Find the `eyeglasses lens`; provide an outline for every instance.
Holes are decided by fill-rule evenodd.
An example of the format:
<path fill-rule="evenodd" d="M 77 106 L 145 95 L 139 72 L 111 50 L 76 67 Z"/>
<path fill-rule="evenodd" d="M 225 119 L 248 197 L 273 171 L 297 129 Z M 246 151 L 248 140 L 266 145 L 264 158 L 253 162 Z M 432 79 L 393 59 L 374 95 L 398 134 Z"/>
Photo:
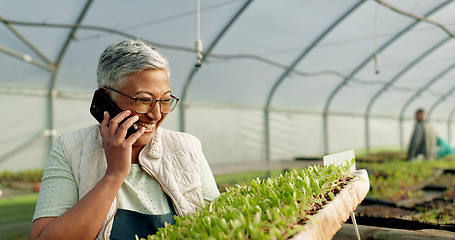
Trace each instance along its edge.
<path fill-rule="evenodd" d="M 153 99 L 147 98 L 137 98 L 135 104 L 135 108 L 136 112 L 141 113 L 146 113 L 152 110 L 155 106 L 157 101 Z M 172 111 L 173 111 L 176 106 L 177 102 L 175 98 L 169 98 L 171 99 L 160 100 L 159 103 L 161 108 L 161 112 L 164 113 L 168 113 Z"/>

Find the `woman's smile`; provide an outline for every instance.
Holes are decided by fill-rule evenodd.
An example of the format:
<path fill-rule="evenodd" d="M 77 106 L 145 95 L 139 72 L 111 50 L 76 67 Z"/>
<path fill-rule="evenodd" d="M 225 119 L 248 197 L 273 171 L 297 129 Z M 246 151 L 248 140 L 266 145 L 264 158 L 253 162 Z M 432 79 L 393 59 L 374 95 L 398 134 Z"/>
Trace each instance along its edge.
<path fill-rule="evenodd" d="M 155 128 L 156 124 L 157 123 L 149 123 L 137 121 L 135 124 L 140 128 L 144 127 L 145 129 L 146 134 L 148 132 L 153 132 Z"/>

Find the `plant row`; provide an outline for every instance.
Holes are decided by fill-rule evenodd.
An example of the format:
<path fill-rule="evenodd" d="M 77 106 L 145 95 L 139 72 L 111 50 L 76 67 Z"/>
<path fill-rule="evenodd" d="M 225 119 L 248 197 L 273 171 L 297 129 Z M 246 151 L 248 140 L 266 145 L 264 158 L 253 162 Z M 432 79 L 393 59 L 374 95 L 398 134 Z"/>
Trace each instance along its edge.
<path fill-rule="evenodd" d="M 424 160 L 426 161 L 415 161 L 411 162 L 398 160 L 385 163 L 365 163 L 363 162 L 357 163 L 358 167 L 367 169 L 369 173 L 369 177 L 371 189 L 368 194 L 369 198 L 377 199 L 394 202 L 410 198 L 421 198 L 425 193 L 423 190 L 415 188 L 429 179 L 433 179 L 429 184 L 433 186 L 445 187 L 447 189 L 443 195 L 443 199 L 435 200 L 434 202 L 425 204 L 425 206 L 416 206 L 416 212 L 410 218 L 421 222 L 437 224 L 455 224 L 455 204 L 454 200 L 455 194 L 455 177 L 451 174 L 444 174 L 434 179 L 433 177 L 437 169 L 455 169 L 455 158 L 446 157 L 440 160 L 434 161 Z"/>
<path fill-rule="evenodd" d="M 175 217 L 176 223 L 162 228 L 154 235 L 149 235 L 147 239 L 287 239 L 303 229 L 305 222 L 312 219 L 314 214 L 325 204 L 333 198 L 351 178 L 348 172 L 350 164 L 343 167 L 336 167 L 332 165 L 327 167 L 317 166 L 312 166 L 300 171 L 287 172 L 283 175 L 264 180 L 256 179 L 249 184 L 230 187 L 217 199 L 203 209 L 191 215 L 183 217 Z"/>
<path fill-rule="evenodd" d="M 16 181 L 21 182 L 28 182 L 33 183 L 40 182 L 44 172 L 44 169 L 30 169 L 32 170 L 18 171 L 19 172 L 6 171 L 0 172 L 0 182 Z"/>

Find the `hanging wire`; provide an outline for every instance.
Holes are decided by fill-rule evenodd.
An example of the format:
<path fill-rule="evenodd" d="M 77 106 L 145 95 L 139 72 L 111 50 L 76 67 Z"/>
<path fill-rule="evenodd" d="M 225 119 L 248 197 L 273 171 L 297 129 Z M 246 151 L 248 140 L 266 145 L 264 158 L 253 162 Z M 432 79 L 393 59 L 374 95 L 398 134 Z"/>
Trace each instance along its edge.
<path fill-rule="evenodd" d="M 196 49 L 192 49 L 187 47 L 165 44 L 152 41 L 144 40 L 158 47 L 180 51 L 197 53 L 197 61 L 196 68 L 199 68 L 203 58 L 202 51 L 202 42 L 200 39 L 200 0 L 197 0 L 197 32 Z M 209 56 L 213 59 L 229 60 L 238 59 L 252 59 L 276 67 L 284 69 L 288 68 L 288 66 L 257 55 L 249 54 L 239 54 L 235 55 L 217 54 L 213 53 Z M 394 11 L 412 18 L 432 24 L 437 26 L 453 38 L 455 38 L 455 34 L 451 32 L 444 26 L 440 23 L 402 11 L 381 0 L 372 0 L 377 2 L 379 6 L 382 5 Z M 72 28 L 76 26 L 73 24 L 55 24 L 44 22 L 32 22 L 16 21 L 4 18 L 0 18 L 0 22 L 7 24 L 56 28 Z M 315 72 L 304 72 L 294 69 L 290 71 L 294 74 L 306 77 L 310 76 L 331 75 L 342 78 L 347 78 L 346 74 L 341 72 L 329 69 Z M 122 31 L 100 26 L 78 25 L 78 29 L 85 29 L 115 34 L 131 38 L 138 37 Z M 351 77 L 350 82 L 365 85 L 383 85 L 387 82 L 383 80 L 370 80 Z M 380 63 L 379 53 L 377 50 L 377 40 L 379 35 L 377 33 L 377 19 L 375 19 L 375 56 L 376 70 L 379 71 L 379 61 Z M 392 87 L 388 88 L 397 91 L 412 91 L 416 88 L 410 87 Z M 437 96 L 442 94 L 440 93 L 433 92 L 429 94 Z"/>
<path fill-rule="evenodd" d="M 374 55 L 375 69 L 375 73 L 378 74 L 380 73 L 379 67 L 380 57 L 379 59 L 378 44 L 378 5 L 375 6 L 374 25 Z"/>
<path fill-rule="evenodd" d="M 453 38 L 455 38 L 455 33 L 450 31 L 449 29 L 442 24 L 436 21 L 428 19 L 428 18 L 418 16 L 408 12 L 402 10 L 392 5 L 387 3 L 382 0 L 373 0 L 375 1 L 391 10 L 403 15 L 413 18 L 420 21 L 426 22 L 430 24 L 434 25 L 439 28 L 447 34 Z"/>
<path fill-rule="evenodd" d="M 197 38 L 195 44 L 195 48 L 197 55 L 197 62 L 195 66 L 196 70 L 199 70 L 201 66 L 202 62 L 202 42 L 200 39 L 200 0 L 197 0 L 197 12 L 196 16 L 197 20 L 197 28 L 196 32 Z"/>

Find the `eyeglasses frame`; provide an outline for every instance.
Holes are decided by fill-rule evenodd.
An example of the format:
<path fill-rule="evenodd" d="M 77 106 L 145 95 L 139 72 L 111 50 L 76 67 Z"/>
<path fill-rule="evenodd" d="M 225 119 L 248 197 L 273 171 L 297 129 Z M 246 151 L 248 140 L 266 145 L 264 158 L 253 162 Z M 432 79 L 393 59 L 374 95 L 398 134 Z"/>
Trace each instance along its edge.
<path fill-rule="evenodd" d="M 154 100 L 153 106 L 146 112 L 138 112 L 136 109 L 136 103 L 137 99 L 140 99 L 137 97 L 132 97 L 128 95 L 110 87 L 104 86 L 102 87 L 108 89 L 106 90 L 111 90 L 115 92 L 131 99 L 134 101 L 134 111 L 139 114 L 146 114 L 152 111 L 158 102 L 159 102 L 160 108 L 160 112 L 163 113 L 167 113 L 165 114 L 172 112 L 176 107 L 179 101 L 179 98 L 176 97 L 171 94 L 171 98 L 166 99 L 162 99 L 158 100 L 153 98 L 150 99 Z M 164 101 L 169 100 L 171 99 L 175 99 L 176 101 L 175 107 L 170 111 L 168 112 L 164 112 L 162 111 L 161 102 Z"/>

